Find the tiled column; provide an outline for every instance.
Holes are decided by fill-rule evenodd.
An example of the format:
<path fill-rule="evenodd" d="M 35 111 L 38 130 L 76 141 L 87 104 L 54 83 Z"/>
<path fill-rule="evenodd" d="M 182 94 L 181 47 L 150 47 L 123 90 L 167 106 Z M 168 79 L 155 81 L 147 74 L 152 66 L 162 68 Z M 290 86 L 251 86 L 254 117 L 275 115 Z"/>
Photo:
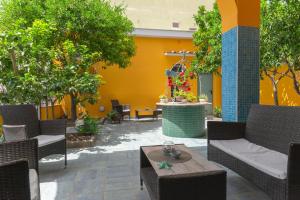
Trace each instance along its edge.
<path fill-rule="evenodd" d="M 246 121 L 251 104 L 255 104 L 259 103 L 259 28 L 258 30 L 259 22 L 259 6 L 259 0 L 248 1 L 242 0 L 233 1 L 224 0 L 217 0 L 222 18 L 223 31 L 222 44 L 222 105 L 223 121 Z M 232 7 L 228 6 L 227 2 L 232 2 Z M 249 12 L 250 8 L 255 9 L 253 12 Z M 255 18 L 255 22 L 250 20 Z M 258 15 L 258 16 L 253 17 L 253 15 Z"/>

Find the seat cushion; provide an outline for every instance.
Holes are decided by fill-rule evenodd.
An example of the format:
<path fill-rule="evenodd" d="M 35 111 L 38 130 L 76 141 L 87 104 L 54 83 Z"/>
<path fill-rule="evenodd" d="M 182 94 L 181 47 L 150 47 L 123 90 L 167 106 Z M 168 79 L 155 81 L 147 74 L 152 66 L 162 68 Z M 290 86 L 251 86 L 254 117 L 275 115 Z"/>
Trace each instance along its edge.
<path fill-rule="evenodd" d="M 35 169 L 31 169 L 29 170 L 29 174 L 30 188 L 31 200 L 37 200 L 41 199 L 38 197 L 40 196 L 39 193 L 39 184 L 38 175 Z"/>
<path fill-rule="evenodd" d="M 40 135 L 33 138 L 39 139 L 38 140 L 38 146 L 40 147 L 45 146 L 50 144 L 55 143 L 57 142 L 65 139 L 65 135 Z"/>
<path fill-rule="evenodd" d="M 287 168 L 288 156 L 279 152 L 271 150 L 261 146 L 251 143 L 245 139 L 237 139 L 235 140 L 211 140 L 210 143 L 213 146 L 236 158 L 261 171 L 269 175 L 279 179 L 286 179 L 287 175 Z"/>

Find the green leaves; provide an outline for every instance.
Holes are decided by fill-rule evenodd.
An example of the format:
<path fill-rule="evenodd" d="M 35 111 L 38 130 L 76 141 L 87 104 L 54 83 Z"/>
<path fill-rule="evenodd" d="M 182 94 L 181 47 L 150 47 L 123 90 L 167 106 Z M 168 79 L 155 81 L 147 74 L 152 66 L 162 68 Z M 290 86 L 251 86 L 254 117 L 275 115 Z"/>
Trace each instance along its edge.
<path fill-rule="evenodd" d="M 197 31 L 194 34 L 193 38 L 194 43 L 197 48 L 196 57 L 192 63 L 192 71 L 198 73 L 212 73 L 216 72 L 221 65 L 221 19 L 218 8 L 216 3 L 212 11 L 207 11 L 204 6 L 200 6 L 198 12 L 194 17 L 196 23 L 198 27 Z"/>
<path fill-rule="evenodd" d="M 287 64 L 291 66 L 299 66 L 300 60 L 300 28 L 299 24 L 300 20 L 300 4 L 299 0 L 275 0 L 271 1 L 263 0 L 261 8 L 261 33 L 260 37 L 261 45 L 261 68 L 263 69 L 275 67 L 279 67 L 283 64 Z"/>
<path fill-rule="evenodd" d="M 84 116 L 83 119 L 83 124 L 78 126 L 77 129 L 78 132 L 84 135 L 94 135 L 98 133 L 99 131 L 99 129 L 98 124 L 99 124 L 98 120 L 92 118 L 88 116 Z"/>
<path fill-rule="evenodd" d="M 300 4 L 299 0 L 271 0 L 273 1 L 263 0 L 261 4 L 261 11 L 260 44 L 261 66 L 260 65 L 261 73 L 270 78 L 273 83 L 273 87 L 277 87 L 278 82 L 284 77 L 288 77 L 292 79 L 294 83 L 294 87 L 297 93 L 300 94 L 300 80 L 296 73 L 300 73 L 300 28 L 299 24 L 300 20 Z M 288 66 L 288 71 L 282 74 L 280 68 L 284 65 Z"/>
<path fill-rule="evenodd" d="M 167 161 L 163 161 L 158 163 L 159 169 L 171 169 L 172 165 L 172 164 Z"/>
<path fill-rule="evenodd" d="M 58 39 L 65 40 L 67 39 L 74 42 L 74 44 L 86 45 L 92 53 L 97 52 L 102 56 L 96 60 L 100 60 L 110 65 L 116 64 L 123 68 L 129 64 L 131 58 L 135 53 L 135 48 L 133 38 L 129 36 L 133 29 L 133 23 L 124 15 L 124 8 L 121 6 L 111 6 L 109 1 L 101 0 L 82 1 L 76 0 L 47 0 L 46 3 L 47 10 L 46 17 L 57 24 L 59 28 Z"/>
<path fill-rule="evenodd" d="M 90 0 L 86 1 L 74 0 L 2 0 L 0 4 L 0 82 L 7 92 L 0 93 L 0 101 L 8 103 L 22 103 L 26 102 L 37 103 L 50 100 L 60 100 L 66 95 L 71 95 L 73 104 L 72 109 L 76 111 L 76 104 L 95 103 L 97 99 L 98 88 L 103 82 L 101 76 L 97 75 L 91 66 L 99 61 L 110 65 L 116 64 L 123 68 L 129 64 L 131 58 L 135 53 L 135 47 L 133 39 L 130 34 L 133 30 L 133 24 L 125 15 L 123 6 L 112 6 L 108 0 Z"/>

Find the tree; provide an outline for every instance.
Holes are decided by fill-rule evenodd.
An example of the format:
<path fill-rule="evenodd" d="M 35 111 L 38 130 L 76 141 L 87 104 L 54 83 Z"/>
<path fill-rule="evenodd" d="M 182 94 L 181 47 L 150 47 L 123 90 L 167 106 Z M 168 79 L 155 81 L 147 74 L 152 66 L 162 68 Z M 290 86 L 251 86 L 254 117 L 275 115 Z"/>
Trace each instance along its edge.
<path fill-rule="evenodd" d="M 12 29 L 7 31 L 2 31 L 0 39 L 1 53 L 0 51 L 1 83 L 6 88 L 6 92 L 3 97 L 2 100 L 7 103 L 17 103 L 21 102 L 28 103 L 39 103 L 39 99 L 41 99 L 41 94 L 42 86 L 39 80 L 38 74 L 42 74 L 40 69 L 47 67 L 49 62 L 49 56 L 47 56 L 48 51 L 47 46 L 51 29 L 44 23 L 40 21 L 35 21 L 32 27 L 28 28 L 23 28 L 24 21 L 22 20 L 17 21 Z M 37 34 L 37 32 L 43 32 L 43 34 Z"/>
<path fill-rule="evenodd" d="M 261 4 L 261 23 L 260 40 L 261 44 L 260 48 L 261 56 L 261 73 L 270 79 L 272 83 L 274 101 L 275 105 L 279 105 L 278 98 L 278 83 L 285 77 L 289 77 L 293 79 L 295 89 L 300 96 L 300 80 L 296 72 L 300 70 L 299 60 L 300 58 L 300 29 L 299 25 L 300 17 L 300 5 L 299 0 L 275 0 L 271 1 L 263 0 Z M 283 72 L 285 63 L 287 65 L 287 69 Z"/>
<path fill-rule="evenodd" d="M 97 62 L 99 55 L 96 53 L 90 54 L 88 48 L 84 45 L 80 45 L 76 47 L 72 41 L 68 40 L 62 44 L 61 49 L 56 51 L 56 66 L 61 68 L 59 74 L 60 78 L 62 76 L 60 85 L 64 92 L 64 94 L 70 95 L 71 101 L 72 119 L 75 120 L 77 115 L 76 108 L 77 104 L 84 104 L 85 102 L 94 103 L 97 99 L 98 88 L 102 82 L 102 77 L 93 71 L 92 65 Z"/>
<path fill-rule="evenodd" d="M 29 80 L 39 80 L 44 85 L 40 90 L 46 103 L 54 98 L 57 99 L 63 98 L 61 94 L 70 95 L 72 104 L 72 119 L 76 120 L 76 106 L 85 102 L 94 103 L 96 100 L 98 88 L 102 82 L 101 77 L 94 73 L 93 64 L 100 62 L 106 65 L 118 65 L 122 68 L 126 67 L 129 63 L 131 58 L 135 53 L 135 47 L 133 39 L 130 34 L 133 30 L 133 26 L 130 20 L 126 17 L 122 6 L 111 6 L 108 0 L 91 0 L 87 1 L 71 0 L 1 0 L 0 21 L 4 23 L 0 26 L 1 32 L 15 30 L 13 24 L 19 20 L 23 21 L 22 26 L 18 27 L 12 36 L 18 35 L 18 30 L 30 28 L 37 19 L 46 22 L 54 27 L 49 40 L 52 44 L 44 49 L 47 56 L 43 57 L 39 55 L 37 51 L 26 54 L 22 54 L 26 60 L 35 61 L 31 64 L 40 72 L 44 72 L 45 76 L 35 74 L 33 70 L 27 71 Z M 14 53 L 7 54 L 11 57 L 4 56 L 3 59 L 13 66 L 8 69 L 10 74 L 17 65 L 14 58 L 16 57 Z M 11 87 L 12 89 L 23 83 L 24 79 L 19 79 L 23 76 L 19 74 L 15 78 L 21 82 L 15 81 Z M 32 47 L 40 48 L 44 45 L 38 38 Z M 27 65 L 27 63 L 20 63 L 19 66 Z M 18 39 L 19 44 L 22 46 L 22 42 Z M 5 86 L 9 84 L 6 81 Z"/>
<path fill-rule="evenodd" d="M 198 74 L 201 73 L 212 73 L 216 72 L 221 65 L 221 54 L 222 50 L 221 43 L 222 38 L 221 25 L 221 17 L 216 3 L 215 3 L 212 11 L 208 11 L 204 6 L 200 6 L 197 13 L 194 17 L 196 23 L 198 27 L 197 31 L 194 33 L 193 38 L 194 43 L 197 48 L 196 57 L 192 64 L 192 70 Z"/>
<path fill-rule="evenodd" d="M 300 0 L 282 0 L 277 3 L 279 4 L 278 9 L 278 16 L 280 16 L 273 28 L 277 31 L 277 34 L 279 38 L 279 44 L 281 48 L 279 50 L 280 59 L 282 63 L 287 65 L 289 72 L 288 77 L 292 79 L 294 84 L 294 88 L 298 95 L 300 95 L 300 28 L 299 24 L 300 20 Z"/>
<path fill-rule="evenodd" d="M 59 28 L 57 39 L 68 52 L 67 56 L 72 56 L 67 58 L 62 53 L 57 59 L 63 64 L 68 82 L 68 86 L 66 92 L 71 97 L 72 119 L 76 120 L 76 107 L 78 103 L 83 103 L 87 100 L 90 104 L 96 101 L 93 97 L 97 92 L 97 88 L 101 83 L 101 77 L 88 73 L 82 73 L 86 70 L 93 71 L 90 66 L 100 61 L 108 65 L 118 64 L 122 69 L 129 64 L 131 58 L 135 53 L 135 48 L 133 38 L 129 36 L 133 29 L 132 23 L 124 14 L 124 8 L 120 6 L 111 6 L 108 1 L 95 0 L 89 1 L 67 0 L 48 0 L 46 4 L 47 9 L 47 13 L 46 17 L 51 21 L 55 22 Z M 78 56 L 86 66 L 82 72 L 83 66 L 78 66 Z M 78 67 L 82 70 L 76 71 Z M 67 78 L 71 76 L 71 80 Z"/>
<path fill-rule="evenodd" d="M 46 18 L 56 23 L 58 28 L 58 38 L 62 41 L 69 40 L 73 42 L 75 46 L 79 44 L 87 46 L 90 52 L 99 53 L 99 60 L 103 62 L 107 65 L 111 65 L 116 64 L 123 68 L 125 68 L 130 62 L 131 57 L 135 54 L 135 46 L 133 41 L 133 37 L 130 36 L 133 30 L 133 24 L 125 15 L 123 6 L 114 6 L 110 5 L 109 1 L 103 0 L 91 0 L 87 1 L 75 0 L 46 0 Z"/>

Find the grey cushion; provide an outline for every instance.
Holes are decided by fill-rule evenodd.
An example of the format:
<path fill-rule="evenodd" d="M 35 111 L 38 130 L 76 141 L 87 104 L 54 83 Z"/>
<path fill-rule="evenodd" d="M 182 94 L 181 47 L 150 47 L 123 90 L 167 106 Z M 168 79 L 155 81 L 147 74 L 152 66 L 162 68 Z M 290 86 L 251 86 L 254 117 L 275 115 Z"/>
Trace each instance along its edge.
<path fill-rule="evenodd" d="M 38 146 L 40 147 L 44 146 L 60 141 L 65 139 L 65 135 L 40 135 L 33 138 L 39 139 L 38 140 Z"/>
<path fill-rule="evenodd" d="M 292 107 L 280 106 L 253 105 L 252 104 L 248 117 L 246 125 L 245 138 L 251 142 L 264 147 L 286 154 L 288 154 L 290 142 L 300 142 L 300 107 L 299 107 L 290 106 Z"/>
<path fill-rule="evenodd" d="M 288 156 L 279 152 L 271 150 L 261 146 L 252 143 L 245 139 L 237 139 L 235 140 L 211 140 L 210 143 L 213 146 L 236 158 L 261 171 L 269 175 L 279 179 L 286 179 L 287 175 L 287 168 Z"/>
<path fill-rule="evenodd" d="M 3 125 L 2 128 L 3 128 L 3 132 L 5 140 L 5 141 L 9 142 L 14 141 L 24 140 L 27 139 L 26 132 L 26 126 L 24 125 Z"/>
<path fill-rule="evenodd" d="M 40 199 L 39 184 L 38 175 L 35 169 L 31 169 L 29 170 L 29 174 L 30 188 L 31 200 L 38 200 Z"/>

